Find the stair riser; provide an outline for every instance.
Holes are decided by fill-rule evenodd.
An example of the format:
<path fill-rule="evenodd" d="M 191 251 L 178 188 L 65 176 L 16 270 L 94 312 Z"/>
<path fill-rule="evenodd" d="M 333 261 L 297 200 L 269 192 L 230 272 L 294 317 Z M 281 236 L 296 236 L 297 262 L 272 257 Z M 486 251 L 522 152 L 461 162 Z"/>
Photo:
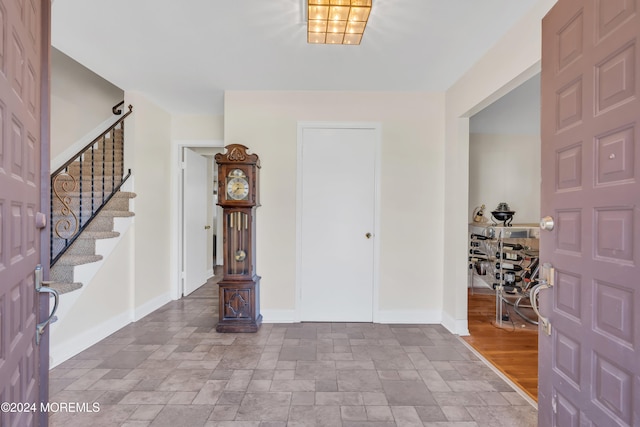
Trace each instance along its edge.
<path fill-rule="evenodd" d="M 95 254 L 95 239 L 81 239 L 77 239 L 65 253 L 71 255 L 80 255 Z"/>
<path fill-rule="evenodd" d="M 66 239 L 74 236 L 64 231 L 68 221 L 69 223 L 69 227 L 73 229 L 76 227 L 77 220 L 72 216 L 60 216 L 54 215 L 51 221 L 51 223 L 55 230 L 60 230 L 61 238 Z M 110 218 L 123 218 L 131 216 L 133 215 L 129 212 L 125 211 L 103 211 L 95 217 L 87 227 L 91 227 L 94 223 L 99 220 L 99 217 Z M 82 218 L 82 225 L 86 225 L 86 224 L 91 215 L 88 214 Z M 94 231 L 112 231 L 112 228 L 102 228 L 99 230 L 91 229 Z M 78 223 L 78 229 L 80 226 Z"/>
<path fill-rule="evenodd" d="M 87 212 L 92 210 L 96 210 L 104 203 L 101 195 L 92 198 L 90 197 L 83 197 L 81 198 L 70 196 L 68 201 L 63 202 L 56 198 L 52 201 L 52 205 L 54 214 L 58 213 L 67 206 L 74 211 L 80 211 L 80 205 L 82 205 L 82 211 Z M 107 210 L 122 210 L 129 211 L 129 199 L 120 199 L 112 198 L 107 204 Z"/>
<path fill-rule="evenodd" d="M 96 166 L 104 164 L 109 165 L 110 168 L 112 164 L 122 164 L 122 159 L 121 155 L 117 155 L 113 156 L 111 154 L 105 155 L 104 160 L 101 154 L 94 157 L 85 157 L 80 161 L 83 163 L 83 167 L 91 167 L 92 163 L 95 167 Z"/>
<path fill-rule="evenodd" d="M 55 185 L 55 190 L 59 192 L 80 191 L 80 185 L 82 185 L 82 191 L 84 192 L 91 189 L 93 184 L 94 191 L 101 191 L 104 182 L 105 188 L 111 188 L 115 185 L 116 186 L 122 183 L 124 177 L 116 175 L 114 178 L 109 173 L 109 177 L 105 176 L 103 181 L 103 176 L 99 174 L 91 176 L 91 174 L 82 172 L 84 176 L 80 177 L 79 173 L 73 175 L 73 177 L 67 176 L 62 176 L 55 180 L 51 185 Z"/>
<path fill-rule="evenodd" d="M 114 222 L 113 217 L 107 217 L 99 216 L 95 218 L 87 228 L 87 230 L 94 231 L 112 231 L 114 226 Z"/>
<path fill-rule="evenodd" d="M 113 216 L 103 216 L 99 215 L 91 221 L 85 230 L 94 231 L 98 231 L 102 232 L 107 231 L 113 231 Z M 71 238 L 74 236 L 64 232 L 64 227 L 65 223 L 63 222 L 59 225 L 60 231 L 61 239 L 66 239 Z M 75 224 L 72 220 L 74 218 L 56 218 L 55 216 L 51 222 L 53 228 L 58 225 L 58 221 L 67 219 L 73 223 L 70 225 L 74 228 Z"/>
<path fill-rule="evenodd" d="M 60 265 L 56 264 L 51 268 L 50 273 L 50 281 L 56 282 L 67 283 L 72 283 L 74 278 L 73 270 L 73 266 Z"/>
<path fill-rule="evenodd" d="M 94 147 L 92 151 L 91 149 L 82 154 L 84 158 L 91 158 L 91 156 L 95 156 L 97 158 L 102 158 L 104 152 L 105 159 L 109 159 L 115 152 L 115 156 L 123 154 L 123 146 L 117 144 L 113 147 L 109 142 L 103 150 L 101 145 Z"/>
<path fill-rule="evenodd" d="M 103 165 L 102 163 L 96 164 L 92 168 L 90 164 L 80 166 L 78 163 L 70 164 L 67 170 L 67 173 L 76 177 L 82 176 L 85 177 L 105 174 L 105 181 L 111 180 L 112 176 L 122 176 L 124 170 L 121 164 L 116 164 L 114 168 L 112 163 Z"/>
<path fill-rule="evenodd" d="M 128 198 L 120 198 L 114 197 L 108 202 L 107 206 L 108 210 L 119 211 L 130 211 L 130 202 L 129 204 L 130 199 Z"/>

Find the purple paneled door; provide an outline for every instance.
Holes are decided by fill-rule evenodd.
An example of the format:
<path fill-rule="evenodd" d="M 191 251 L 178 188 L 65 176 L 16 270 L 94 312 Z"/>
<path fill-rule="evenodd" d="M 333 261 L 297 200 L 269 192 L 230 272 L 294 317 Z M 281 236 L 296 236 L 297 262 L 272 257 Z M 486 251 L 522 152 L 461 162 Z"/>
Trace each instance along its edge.
<path fill-rule="evenodd" d="M 551 230 L 541 231 L 541 259 L 555 268 L 549 279 L 553 287 L 540 292 L 540 312 L 550 320 L 550 333 L 541 327 L 539 342 L 539 426 L 640 426 L 640 49 L 640 0 L 559 0 L 543 21 L 542 80 L 542 215 L 554 218 Z"/>
<path fill-rule="evenodd" d="M 4 407 L 0 414 L 0 427 L 46 425 L 46 418 L 31 410 L 39 408 L 39 402 L 46 397 L 48 358 L 41 358 L 40 348 L 47 354 L 46 344 L 38 346 L 36 342 L 36 328 L 42 306 L 48 306 L 48 299 L 39 297 L 34 288 L 34 271 L 38 263 L 48 265 L 48 256 L 41 253 L 41 239 L 46 229 L 36 227 L 36 215 L 44 206 L 41 201 L 41 191 L 47 191 L 47 184 L 41 185 L 41 179 L 46 182 L 49 168 L 41 165 L 41 158 L 48 162 L 48 66 L 50 7 L 50 0 L 0 0 L 0 403 L 28 403 L 38 405 L 19 412 L 20 406 Z"/>

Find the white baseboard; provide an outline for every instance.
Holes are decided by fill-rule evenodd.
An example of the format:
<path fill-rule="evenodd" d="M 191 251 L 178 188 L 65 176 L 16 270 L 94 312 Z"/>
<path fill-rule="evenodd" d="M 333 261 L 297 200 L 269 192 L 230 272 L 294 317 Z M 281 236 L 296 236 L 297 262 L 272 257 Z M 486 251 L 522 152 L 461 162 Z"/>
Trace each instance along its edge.
<path fill-rule="evenodd" d="M 457 335 L 462 336 L 469 336 L 468 325 L 468 319 L 455 319 L 445 312 L 442 312 L 442 325 L 450 332 Z"/>
<path fill-rule="evenodd" d="M 133 322 L 137 321 L 143 318 L 172 300 L 171 296 L 171 292 L 167 292 L 154 298 L 138 307 L 134 308 L 133 315 Z"/>
<path fill-rule="evenodd" d="M 442 320 L 442 312 L 435 310 L 380 310 L 374 314 L 374 319 L 375 323 L 388 324 L 440 324 Z"/>
<path fill-rule="evenodd" d="M 127 311 L 113 317 L 63 342 L 52 344 L 50 350 L 50 370 L 65 361 L 90 347 L 132 322 L 131 313 Z"/>
<path fill-rule="evenodd" d="M 440 311 L 432 310 L 398 310 L 396 311 L 378 311 L 374 316 L 374 323 L 391 324 L 442 324 L 442 315 Z M 296 310 L 269 310 L 262 309 L 261 313 L 263 316 L 263 323 L 299 323 L 300 321 L 296 315 Z"/>
<path fill-rule="evenodd" d="M 300 322 L 296 319 L 295 310 L 260 310 L 263 317 L 263 323 L 296 323 Z"/>

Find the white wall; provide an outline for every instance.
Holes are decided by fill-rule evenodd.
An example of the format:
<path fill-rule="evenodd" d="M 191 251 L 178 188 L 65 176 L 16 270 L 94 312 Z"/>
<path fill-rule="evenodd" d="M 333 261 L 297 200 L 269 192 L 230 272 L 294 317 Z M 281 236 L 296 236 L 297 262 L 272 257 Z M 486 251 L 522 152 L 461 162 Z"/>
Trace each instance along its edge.
<path fill-rule="evenodd" d="M 133 269 L 133 243 L 135 232 L 132 226 L 127 232 L 123 234 L 110 256 L 106 257 L 90 283 L 85 283 L 82 289 L 69 294 L 60 295 L 60 304 L 58 320 L 51 325 L 50 351 L 51 363 L 51 368 L 82 351 L 131 322 L 132 318 L 132 290 L 134 285 L 131 273 Z"/>
<path fill-rule="evenodd" d="M 172 267 L 170 263 L 171 247 L 171 223 L 174 213 L 171 203 L 171 115 L 151 102 L 139 92 L 126 92 L 126 104 L 134 105 L 134 112 L 127 120 L 125 153 L 126 167 L 131 168 L 134 179 L 134 191 L 137 195 L 133 202 L 135 207 L 134 276 L 133 302 L 136 320 L 140 318 L 169 301 L 172 295 L 171 278 Z"/>
<path fill-rule="evenodd" d="M 440 322 L 442 306 L 442 268 L 444 181 L 443 159 L 444 149 L 444 94 L 378 92 L 253 92 L 231 91 L 225 93 L 225 144 L 240 142 L 261 157 L 261 207 L 257 209 L 257 271 L 261 278 L 261 309 L 267 323 L 271 312 L 290 313 L 295 310 L 296 222 L 297 121 L 313 121 L 380 122 L 382 129 L 381 170 L 380 255 L 379 311 L 382 317 L 391 312 L 398 319 Z M 332 170 L 327 164 L 327 174 Z"/>
<path fill-rule="evenodd" d="M 533 76 L 540 71 L 541 45 L 541 20 L 556 0 L 539 0 L 529 13 L 513 26 L 511 30 L 460 79 L 446 92 L 445 202 L 443 206 L 446 213 L 444 225 L 448 234 L 444 246 L 445 260 L 444 265 L 444 280 L 447 285 L 444 289 L 444 326 L 455 333 L 468 334 L 467 323 L 467 227 L 470 207 L 468 203 L 469 179 L 468 171 L 469 159 L 469 117 Z"/>
<path fill-rule="evenodd" d="M 534 223 L 539 222 L 540 196 L 540 135 L 486 134 L 471 133 L 469 143 L 469 223 L 474 208 L 483 204 L 486 206 L 485 216 L 491 220 L 491 211 L 495 209 L 500 202 L 507 202 L 510 208 L 516 212 L 513 218 L 513 224 Z"/>
<path fill-rule="evenodd" d="M 112 107 L 125 98 L 123 90 L 110 83 L 56 49 L 52 47 L 51 58 L 51 157 L 53 159 L 104 121 L 113 116 Z"/>

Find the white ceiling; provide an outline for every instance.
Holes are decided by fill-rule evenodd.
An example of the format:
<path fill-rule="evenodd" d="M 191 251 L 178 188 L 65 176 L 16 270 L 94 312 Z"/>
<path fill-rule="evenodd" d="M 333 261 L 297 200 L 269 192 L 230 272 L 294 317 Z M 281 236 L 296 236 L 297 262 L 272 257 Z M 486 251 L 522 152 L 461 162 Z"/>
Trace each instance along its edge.
<path fill-rule="evenodd" d="M 224 90 L 342 90 L 365 91 L 445 91 L 472 65 L 523 15 L 535 4 L 537 0 L 374 0 L 370 20 L 360 46 L 310 45 L 306 43 L 305 0 L 54 0 L 52 7 L 52 42 L 53 46 L 124 90 L 141 92 L 171 113 L 198 114 L 222 114 Z"/>

